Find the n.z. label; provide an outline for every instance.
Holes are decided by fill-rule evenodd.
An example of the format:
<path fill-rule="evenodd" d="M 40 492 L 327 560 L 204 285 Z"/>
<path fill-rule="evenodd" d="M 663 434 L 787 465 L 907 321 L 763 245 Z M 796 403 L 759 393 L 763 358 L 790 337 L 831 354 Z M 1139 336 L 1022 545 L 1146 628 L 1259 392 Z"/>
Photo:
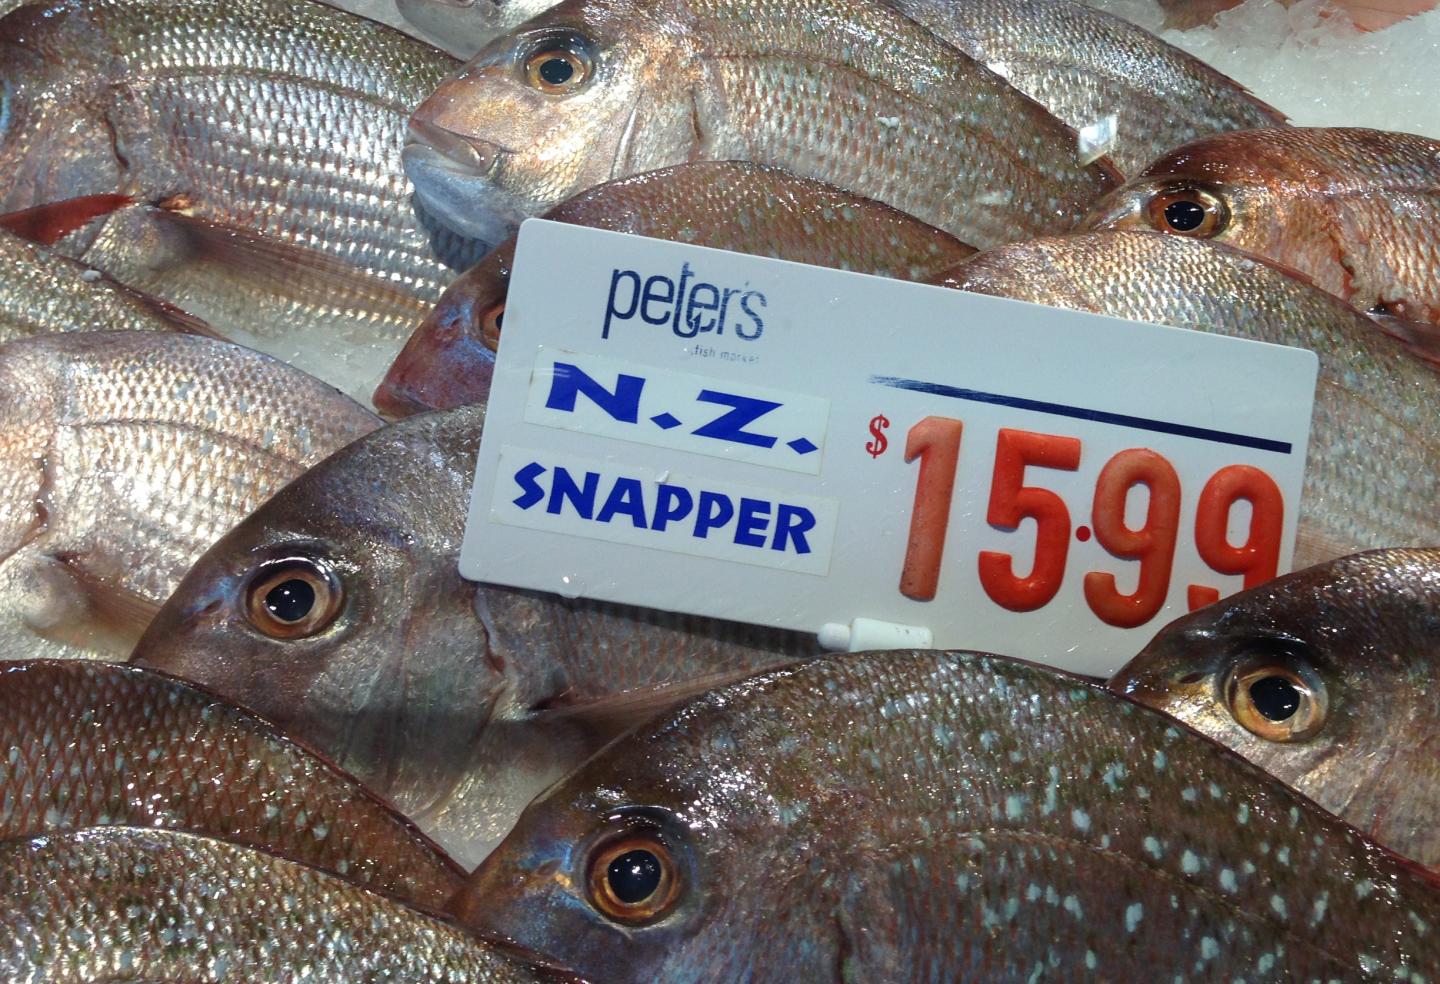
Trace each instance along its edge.
<path fill-rule="evenodd" d="M 594 355 L 540 347 L 534 365 L 525 413 L 526 422 L 808 474 L 820 472 L 830 405 L 826 399 L 669 370 Z"/>

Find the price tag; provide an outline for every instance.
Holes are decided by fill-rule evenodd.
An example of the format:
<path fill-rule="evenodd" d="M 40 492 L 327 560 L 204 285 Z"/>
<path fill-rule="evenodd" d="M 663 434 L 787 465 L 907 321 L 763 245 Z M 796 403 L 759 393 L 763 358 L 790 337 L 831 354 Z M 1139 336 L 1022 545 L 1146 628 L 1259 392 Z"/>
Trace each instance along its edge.
<path fill-rule="evenodd" d="M 461 574 L 477 580 L 814 632 L 837 649 L 925 644 L 983 649 L 1102 676 L 1122 664 L 1171 618 L 1288 570 L 1295 540 L 1318 360 L 1311 352 L 531 219 L 522 226 L 461 559 Z"/>

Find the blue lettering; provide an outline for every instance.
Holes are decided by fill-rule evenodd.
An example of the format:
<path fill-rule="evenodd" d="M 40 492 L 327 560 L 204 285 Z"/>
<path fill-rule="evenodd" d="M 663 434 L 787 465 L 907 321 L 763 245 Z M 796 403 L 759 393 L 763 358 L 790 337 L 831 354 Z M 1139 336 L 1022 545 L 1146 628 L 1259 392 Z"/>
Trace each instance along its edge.
<path fill-rule="evenodd" d="M 612 317 L 618 317 L 622 320 L 628 320 L 633 317 L 638 306 L 641 281 L 637 272 L 615 269 L 612 273 L 612 278 L 606 312 L 602 330 L 602 338 L 608 338 Z M 628 278 L 632 281 L 629 310 L 622 313 L 615 306 L 617 288 L 622 278 Z"/>
<path fill-rule="evenodd" d="M 734 540 L 736 544 L 755 547 L 763 547 L 765 543 L 764 531 L 768 525 L 771 506 L 768 501 L 742 497 Z"/>
<path fill-rule="evenodd" d="M 522 495 L 513 500 L 513 504 L 525 511 L 545 498 L 543 488 L 534 480 L 544 473 L 547 469 L 536 462 L 531 462 L 515 473 L 514 479 L 522 490 Z"/>
<path fill-rule="evenodd" d="M 631 517 L 633 525 L 640 530 L 647 527 L 641 483 L 636 479 L 621 477 L 615 480 L 615 484 L 596 518 L 598 522 L 607 523 L 617 514 L 624 514 Z"/>
<path fill-rule="evenodd" d="M 694 275 L 687 261 L 683 263 L 674 308 L 672 326 L 672 331 L 679 333 L 679 326 L 682 313 L 685 307 L 686 285 L 687 280 Z"/>
<path fill-rule="evenodd" d="M 574 412 L 578 394 L 582 393 L 614 419 L 630 423 L 638 422 L 640 397 L 645 383 L 645 378 L 619 373 L 614 393 L 606 389 L 576 365 L 555 361 L 551 387 L 544 406 L 564 412 Z"/>
<path fill-rule="evenodd" d="M 705 539 L 711 529 L 718 529 L 726 525 L 734 515 L 734 507 L 729 497 L 722 494 L 708 491 L 700 491 L 698 513 L 693 533 L 693 537 Z"/>
<path fill-rule="evenodd" d="M 775 402 L 751 398 L 707 389 L 700 392 L 697 400 L 735 407 L 731 411 L 692 432 L 696 435 L 765 448 L 774 447 L 777 437 L 746 432 L 742 428 L 782 405 Z"/>
<path fill-rule="evenodd" d="M 554 471 L 554 479 L 547 508 L 548 513 L 556 515 L 561 513 L 564 499 L 568 499 L 575 510 L 581 517 L 588 520 L 592 518 L 599 477 L 598 473 L 591 471 L 585 473 L 583 489 L 576 484 L 565 467 L 556 467 Z"/>
<path fill-rule="evenodd" d="M 693 498 L 687 489 L 662 482 L 659 486 L 652 529 L 663 532 L 670 522 L 682 519 L 689 514 L 693 506 Z"/>
<path fill-rule="evenodd" d="M 649 278 L 645 283 L 644 294 L 641 304 L 641 316 L 644 321 L 653 325 L 665 324 L 670 318 L 668 307 L 675 299 L 675 283 L 663 275 L 656 275 Z M 650 312 L 652 302 L 662 303 L 667 306 L 665 310 L 657 316 L 652 316 Z M 666 290 L 663 294 L 656 289 L 658 285 L 663 285 Z"/>
<path fill-rule="evenodd" d="M 688 332 L 682 331 L 677 327 L 675 332 L 683 337 L 692 337 L 700 332 L 714 330 L 717 320 L 712 316 L 708 321 L 702 318 L 702 312 L 713 312 L 719 309 L 719 291 L 714 285 L 702 282 L 695 285 L 690 295 L 687 306 L 686 321 Z M 702 292 L 706 293 L 702 301 Z"/>
<path fill-rule="evenodd" d="M 740 305 L 742 309 L 751 319 L 753 323 L 753 334 L 747 334 L 745 329 L 738 321 L 735 327 L 736 334 L 743 339 L 754 340 L 760 337 L 764 329 L 764 322 L 760 317 L 750 306 L 750 299 L 757 298 L 756 303 L 762 307 L 767 306 L 765 296 L 757 291 L 750 291 L 742 295 Z"/>
<path fill-rule="evenodd" d="M 804 535 L 815 527 L 816 520 L 811 510 L 803 507 L 780 503 L 777 508 L 775 537 L 770 549 L 781 551 L 786 549 L 787 539 L 793 539 L 796 553 L 800 555 L 808 554 L 811 549 Z"/>

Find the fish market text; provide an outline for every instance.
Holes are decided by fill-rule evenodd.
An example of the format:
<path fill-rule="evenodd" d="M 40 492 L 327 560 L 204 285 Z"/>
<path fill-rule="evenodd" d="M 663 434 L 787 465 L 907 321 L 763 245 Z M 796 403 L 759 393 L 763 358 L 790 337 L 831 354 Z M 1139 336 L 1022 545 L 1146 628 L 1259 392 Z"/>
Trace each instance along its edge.
<path fill-rule="evenodd" d="M 638 314 L 643 321 L 656 326 L 668 324 L 679 337 L 693 337 L 702 332 L 724 334 L 729 316 L 737 308 L 746 317 L 729 322 L 730 329 L 737 337 L 747 340 L 759 339 L 764 329 L 764 322 L 758 311 L 768 305 L 765 295 L 755 290 L 732 287 L 720 287 L 704 281 L 692 281 L 695 273 L 687 262 L 682 264 L 678 280 L 659 273 L 644 279 L 638 271 L 613 269 L 601 338 L 608 338 L 612 321 L 629 321 Z"/>

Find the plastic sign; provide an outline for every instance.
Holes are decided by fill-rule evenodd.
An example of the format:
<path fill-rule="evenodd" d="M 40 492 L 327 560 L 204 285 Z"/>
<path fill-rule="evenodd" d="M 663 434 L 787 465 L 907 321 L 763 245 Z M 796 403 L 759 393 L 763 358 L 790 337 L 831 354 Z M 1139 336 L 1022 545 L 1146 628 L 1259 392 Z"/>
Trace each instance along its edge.
<path fill-rule="evenodd" d="M 532 219 L 521 230 L 461 558 L 461 574 L 475 580 L 812 632 L 834 648 L 926 645 L 975 648 L 1104 675 L 1131 657 L 1167 620 L 1288 569 L 1296 532 L 1318 361 L 1311 352 Z"/>

